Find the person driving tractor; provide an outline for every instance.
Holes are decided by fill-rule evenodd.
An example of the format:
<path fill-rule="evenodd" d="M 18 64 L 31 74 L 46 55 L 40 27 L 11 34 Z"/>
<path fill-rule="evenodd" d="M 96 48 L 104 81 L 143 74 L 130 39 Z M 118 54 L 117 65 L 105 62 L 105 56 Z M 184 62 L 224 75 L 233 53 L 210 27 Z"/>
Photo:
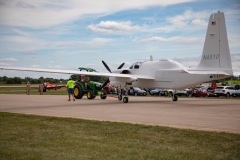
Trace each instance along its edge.
<path fill-rule="evenodd" d="M 81 82 L 85 84 L 85 88 L 87 88 L 89 81 L 89 77 L 84 75 L 81 75 Z"/>

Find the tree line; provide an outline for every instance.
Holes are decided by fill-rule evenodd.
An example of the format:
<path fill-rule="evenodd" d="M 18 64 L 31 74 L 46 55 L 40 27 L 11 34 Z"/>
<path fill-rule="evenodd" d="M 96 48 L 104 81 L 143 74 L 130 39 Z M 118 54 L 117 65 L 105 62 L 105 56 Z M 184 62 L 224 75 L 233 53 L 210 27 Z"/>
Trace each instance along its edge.
<path fill-rule="evenodd" d="M 54 84 L 67 81 L 67 80 L 62 79 L 46 78 L 42 77 L 38 78 L 33 78 L 27 77 L 23 78 L 17 77 L 12 77 L 2 76 L 4 77 L 0 77 L 0 83 L 11 84 L 27 84 L 25 83 L 30 82 L 32 84 L 37 84 L 45 82 L 55 83 Z"/>
<path fill-rule="evenodd" d="M 1 77 L 0 75 L 0 83 L 5 84 L 27 84 L 25 83 L 30 82 L 32 84 L 37 84 L 45 82 L 49 82 L 54 84 L 63 83 L 67 83 L 68 79 L 63 79 L 47 78 L 42 77 L 38 78 L 33 78 L 27 77 L 23 78 L 17 77 L 9 77 L 5 76 Z M 89 76 L 90 81 L 94 81 L 98 82 L 103 83 L 107 80 L 107 77 Z M 79 75 L 71 75 L 70 78 L 72 78 L 74 80 L 79 80 Z"/>

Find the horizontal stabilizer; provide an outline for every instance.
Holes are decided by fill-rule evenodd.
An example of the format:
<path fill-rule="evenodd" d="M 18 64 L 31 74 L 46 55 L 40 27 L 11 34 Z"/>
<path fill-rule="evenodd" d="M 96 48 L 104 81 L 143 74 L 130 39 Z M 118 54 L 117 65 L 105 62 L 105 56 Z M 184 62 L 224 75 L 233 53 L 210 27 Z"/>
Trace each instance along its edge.
<path fill-rule="evenodd" d="M 212 75 L 210 74 L 214 75 L 218 74 L 219 75 L 227 75 L 228 76 L 232 74 L 228 74 L 230 73 L 226 71 L 214 70 L 192 70 L 187 72 L 190 74 L 207 74 Z"/>

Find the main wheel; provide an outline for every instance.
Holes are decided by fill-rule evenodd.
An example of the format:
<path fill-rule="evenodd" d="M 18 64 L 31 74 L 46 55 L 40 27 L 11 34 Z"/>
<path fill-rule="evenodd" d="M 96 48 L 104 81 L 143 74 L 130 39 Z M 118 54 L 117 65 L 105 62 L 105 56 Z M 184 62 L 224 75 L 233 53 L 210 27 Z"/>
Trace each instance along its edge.
<path fill-rule="evenodd" d="M 122 95 L 120 93 L 118 96 L 118 100 L 121 101 L 122 99 Z"/>
<path fill-rule="evenodd" d="M 87 94 L 87 98 L 90 99 L 94 99 L 95 97 L 94 93 L 92 91 L 88 91 Z"/>
<path fill-rule="evenodd" d="M 74 87 L 74 97 L 77 99 L 81 99 L 82 98 L 84 94 L 81 87 L 82 86 L 76 85 Z"/>
<path fill-rule="evenodd" d="M 228 99 L 230 97 L 230 93 L 227 93 L 226 96 Z"/>
<path fill-rule="evenodd" d="M 102 94 L 100 95 L 101 99 L 106 99 L 107 97 L 107 92 L 106 91 L 102 91 Z"/>
<path fill-rule="evenodd" d="M 177 101 L 178 99 L 178 97 L 175 93 L 172 97 L 173 102 L 174 101 Z"/>
<path fill-rule="evenodd" d="M 128 103 L 128 97 L 124 97 L 123 100 L 124 103 Z"/>

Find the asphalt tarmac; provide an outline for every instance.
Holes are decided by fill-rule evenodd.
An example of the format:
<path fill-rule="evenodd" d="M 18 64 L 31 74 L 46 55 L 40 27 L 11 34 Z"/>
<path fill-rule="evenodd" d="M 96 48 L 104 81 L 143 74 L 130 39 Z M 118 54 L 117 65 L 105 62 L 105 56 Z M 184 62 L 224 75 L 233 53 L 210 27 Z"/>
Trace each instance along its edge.
<path fill-rule="evenodd" d="M 123 122 L 138 124 L 165 126 L 180 128 L 186 128 L 199 130 L 232 132 L 236 133 L 240 133 L 240 99 L 201 98 L 179 98 L 178 102 L 174 102 L 168 97 L 129 97 L 129 103 L 124 103 L 117 100 L 117 98 L 109 97 L 105 100 L 101 100 L 99 96 L 92 100 L 88 100 L 85 96 L 83 99 L 74 101 L 67 101 L 67 95 L 24 95 L 0 94 L 0 112 L 24 113 L 25 114 L 42 115 L 62 117 L 68 117 L 85 119 L 106 121 Z"/>

